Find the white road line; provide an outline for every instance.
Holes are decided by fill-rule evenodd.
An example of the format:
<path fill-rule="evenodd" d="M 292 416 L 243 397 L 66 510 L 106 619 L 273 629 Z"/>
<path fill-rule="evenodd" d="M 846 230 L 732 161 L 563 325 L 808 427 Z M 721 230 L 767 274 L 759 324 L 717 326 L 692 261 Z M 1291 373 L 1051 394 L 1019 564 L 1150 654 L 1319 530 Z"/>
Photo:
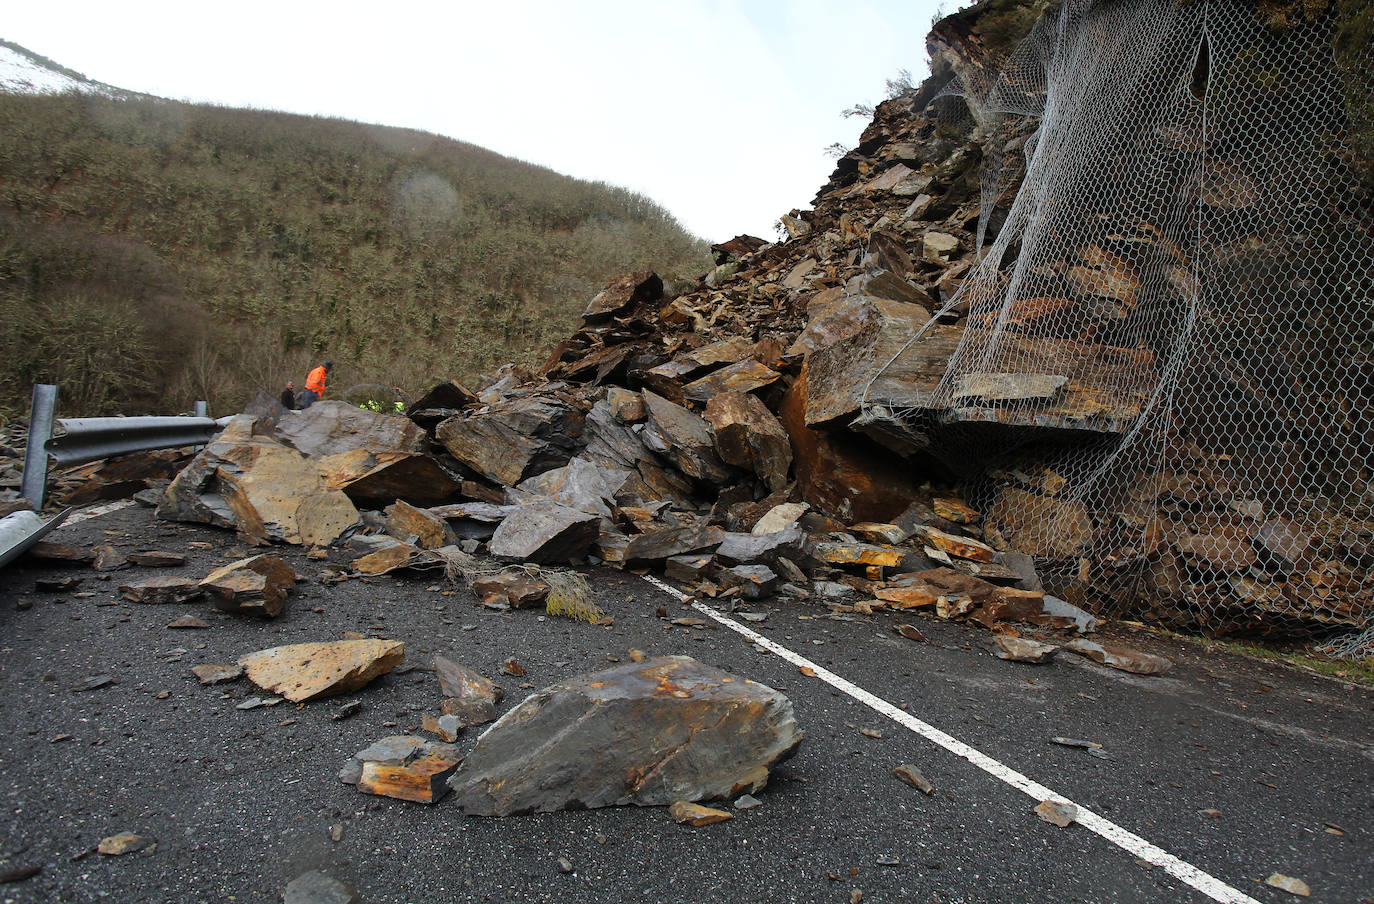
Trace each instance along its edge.
<path fill-rule="evenodd" d="M 1072 805 L 1076 808 L 1075 820 L 1084 827 L 1144 861 L 1161 868 L 1176 878 L 1222 904 L 1255 904 L 1259 902 L 1220 880 L 1084 807 L 1057 793 L 802 656 L 701 602 L 695 602 L 693 608 L 791 663 L 814 671 L 817 678 L 856 699 L 878 712 L 1024 793 L 1036 801 L 1051 800 Z M 652 575 L 644 575 L 645 580 L 677 599 L 685 601 L 690 597 Z"/>
<path fill-rule="evenodd" d="M 65 522 L 55 530 L 59 530 L 87 520 L 138 504 L 133 500 L 122 500 L 85 509 L 75 512 L 67 518 Z"/>

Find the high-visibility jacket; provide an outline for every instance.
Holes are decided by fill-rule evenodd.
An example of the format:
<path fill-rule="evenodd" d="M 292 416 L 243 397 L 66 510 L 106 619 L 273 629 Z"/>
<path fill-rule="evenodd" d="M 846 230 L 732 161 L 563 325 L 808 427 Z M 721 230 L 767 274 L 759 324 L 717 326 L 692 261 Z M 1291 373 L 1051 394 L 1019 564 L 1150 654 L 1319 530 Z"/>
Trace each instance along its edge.
<path fill-rule="evenodd" d="M 326 369 L 322 364 L 311 370 L 305 381 L 305 388 L 313 392 L 322 397 L 325 391 L 326 381 Z"/>

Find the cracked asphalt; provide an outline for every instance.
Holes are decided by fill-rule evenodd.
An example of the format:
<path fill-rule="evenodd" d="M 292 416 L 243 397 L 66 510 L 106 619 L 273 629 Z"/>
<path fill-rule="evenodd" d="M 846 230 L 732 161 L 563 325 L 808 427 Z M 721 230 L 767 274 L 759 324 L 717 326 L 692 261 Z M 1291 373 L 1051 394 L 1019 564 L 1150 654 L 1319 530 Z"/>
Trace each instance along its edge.
<path fill-rule="evenodd" d="M 528 611 L 483 611 L 469 592 L 426 575 L 319 584 L 320 565 L 295 548 L 274 549 L 310 580 L 274 622 L 218 614 L 203 599 L 180 606 L 113 604 L 121 580 L 158 573 L 198 576 L 249 551 L 223 531 L 156 522 L 146 508 L 127 508 L 56 531 L 62 543 L 185 552 L 189 563 L 176 569 L 126 569 L 105 580 L 90 570 L 13 565 L 0 574 L 0 874 L 37 873 L 0 884 L 0 902 L 274 902 L 301 872 L 316 868 L 350 885 L 363 902 L 506 901 L 849 902 L 858 890 L 864 902 L 1206 902 L 1210 899 L 1081 827 L 1058 828 L 1036 818 L 1031 799 L 725 628 L 673 627 L 671 618 L 699 614 L 633 575 L 599 568 L 586 574 L 613 626 L 598 627 Z M 1175 668 L 1160 678 L 1127 675 L 1065 653 L 1043 667 L 1000 661 L 982 629 L 914 614 L 833 619 L 819 603 L 772 601 L 751 607 L 768 617 L 749 626 L 1265 903 L 1293 898 L 1262 883 L 1273 872 L 1301 878 L 1320 902 L 1374 903 L 1374 691 L 1115 625 L 1105 636 L 1173 659 Z M 365 795 L 336 779 L 346 757 L 385 735 L 418 731 L 421 712 L 437 712 L 439 685 L 429 667 L 432 653 L 450 656 L 506 687 L 503 712 L 534 688 L 626 660 L 629 649 L 688 655 L 786 692 L 808 737 L 750 808 L 726 823 L 695 829 L 675 825 L 663 808 L 623 808 L 494 819 L 461 816 L 448 800 L 430 807 Z M 202 687 L 189 669 L 278 644 L 340 638 L 349 631 L 406 641 L 406 665 L 349 698 L 238 711 L 235 704 L 262 693 L 245 682 Z M 157 840 L 155 850 L 114 856 L 93 852 L 100 839 L 123 831 Z M 936 788 L 928 797 L 891 777 L 898 763 L 915 763 Z M 35 579 L 81 576 L 73 592 L 38 592 Z M 1105 758 L 1049 742 L 1056 735 L 1101 743 Z M 167 623 L 188 612 L 211 623 L 205 630 L 169 630 Z M 891 630 L 901 621 L 917 624 L 930 642 L 914 644 Z M 344 699 L 362 701 L 358 715 L 332 719 Z M 523 679 L 499 674 L 508 657 L 529 670 Z M 114 682 L 85 692 L 72 687 L 97 674 Z"/>

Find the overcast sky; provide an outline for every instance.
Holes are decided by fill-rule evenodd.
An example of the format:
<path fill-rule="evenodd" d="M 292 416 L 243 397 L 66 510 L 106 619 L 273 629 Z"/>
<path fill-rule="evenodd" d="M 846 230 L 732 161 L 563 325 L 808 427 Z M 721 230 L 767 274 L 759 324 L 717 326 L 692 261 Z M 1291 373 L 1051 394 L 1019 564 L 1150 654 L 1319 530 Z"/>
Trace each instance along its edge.
<path fill-rule="evenodd" d="M 939 4 L 933 0 L 530 0 L 373 3 L 239 0 L 231 4 L 152 0 L 68 0 L 60 4 L 10 4 L 0 19 L 0 36 L 103 83 L 171 98 L 324 115 L 425 130 L 473 143 L 578 177 L 608 181 L 644 193 L 667 207 L 690 231 L 716 242 L 742 232 L 773 238 L 772 222 L 793 207 L 806 207 L 834 166 L 823 150 L 834 142 L 853 145 L 865 121 L 839 115 L 853 104 L 881 101 L 887 80 L 905 68 L 918 80 L 925 75 L 924 38 Z"/>

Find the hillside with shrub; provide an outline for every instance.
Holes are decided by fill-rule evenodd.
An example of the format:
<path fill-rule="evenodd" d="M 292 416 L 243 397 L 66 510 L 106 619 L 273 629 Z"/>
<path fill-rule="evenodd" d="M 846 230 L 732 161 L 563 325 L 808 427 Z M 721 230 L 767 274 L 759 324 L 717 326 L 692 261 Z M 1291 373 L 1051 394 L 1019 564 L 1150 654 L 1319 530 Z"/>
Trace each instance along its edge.
<path fill-rule="evenodd" d="M 218 413 L 236 410 L 258 387 L 274 391 L 326 355 L 337 363 L 330 390 L 371 382 L 411 392 L 445 378 L 467 378 L 504 361 L 533 362 L 571 330 L 588 299 L 616 273 L 650 267 L 695 276 L 710 265 L 705 243 L 685 232 L 666 210 L 641 195 L 610 185 L 577 180 L 461 142 L 416 131 L 280 113 L 193 105 L 145 97 L 70 95 L 0 94 L 0 321 L 0 416 L 24 412 L 33 381 L 59 383 L 64 414 L 171 412 L 205 398 Z"/>

